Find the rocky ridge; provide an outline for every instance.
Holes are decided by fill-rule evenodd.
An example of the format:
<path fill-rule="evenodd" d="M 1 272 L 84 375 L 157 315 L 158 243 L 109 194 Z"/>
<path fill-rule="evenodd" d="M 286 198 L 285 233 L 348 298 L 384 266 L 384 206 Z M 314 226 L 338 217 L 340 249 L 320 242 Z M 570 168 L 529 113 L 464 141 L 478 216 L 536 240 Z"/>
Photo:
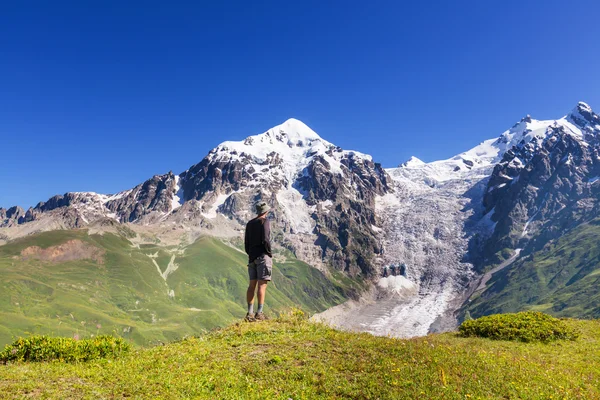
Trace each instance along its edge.
<path fill-rule="evenodd" d="M 597 182 L 600 177 L 600 119 L 586 103 L 579 103 L 572 112 L 563 118 L 537 129 L 528 121 L 521 123 L 521 139 L 517 145 L 508 150 L 494 168 L 483 200 L 485 211 L 496 224 L 494 232 L 485 247 L 483 263 L 492 259 L 493 255 L 505 248 L 525 248 L 523 255 L 541 248 L 547 242 L 560 236 L 566 231 L 598 215 L 598 202 L 600 187 Z"/>

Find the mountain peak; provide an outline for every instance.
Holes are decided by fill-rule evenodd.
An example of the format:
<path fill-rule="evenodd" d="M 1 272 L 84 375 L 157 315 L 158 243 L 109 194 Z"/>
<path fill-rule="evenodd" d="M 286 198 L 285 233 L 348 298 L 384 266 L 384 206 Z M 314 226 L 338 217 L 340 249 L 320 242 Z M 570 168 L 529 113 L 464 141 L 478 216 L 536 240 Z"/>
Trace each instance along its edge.
<path fill-rule="evenodd" d="M 273 133 L 274 135 L 285 134 L 289 140 L 315 140 L 322 139 L 319 135 L 304 123 L 299 120 L 294 118 L 290 118 L 281 124 L 274 127 L 267 131 L 266 134 L 270 136 L 269 134 Z"/>
<path fill-rule="evenodd" d="M 399 167 L 417 167 L 425 164 L 425 162 L 414 156 L 411 156 L 408 160 L 401 164 Z"/>
<path fill-rule="evenodd" d="M 591 107 L 587 103 L 580 101 L 572 111 L 566 117 L 568 121 L 580 127 L 584 127 L 591 124 L 592 126 L 600 124 L 600 117 L 594 113 Z"/>
<path fill-rule="evenodd" d="M 574 109 L 573 111 L 577 111 L 592 112 L 592 110 L 590 106 L 586 103 L 582 101 L 579 101 L 577 105 Z"/>
<path fill-rule="evenodd" d="M 532 122 L 532 118 L 531 115 L 527 114 L 526 116 L 522 118 L 520 122 L 530 123 Z"/>

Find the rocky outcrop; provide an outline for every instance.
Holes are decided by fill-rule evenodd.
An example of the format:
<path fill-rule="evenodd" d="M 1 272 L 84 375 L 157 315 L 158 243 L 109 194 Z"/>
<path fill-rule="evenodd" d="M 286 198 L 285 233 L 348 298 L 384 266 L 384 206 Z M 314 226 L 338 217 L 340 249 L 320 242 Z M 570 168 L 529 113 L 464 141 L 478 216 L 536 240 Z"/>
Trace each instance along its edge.
<path fill-rule="evenodd" d="M 21 223 L 25 222 L 25 217 L 26 213 L 21 207 L 16 206 L 6 209 L 0 207 L 0 227 L 9 227 L 17 225 Z"/>
<path fill-rule="evenodd" d="M 153 222 L 159 218 L 171 212 L 174 208 L 173 203 L 174 199 L 179 189 L 177 184 L 179 179 L 171 171 L 167 174 L 163 175 L 155 175 L 150 179 L 132 189 L 113 197 L 105 203 L 106 208 L 118 216 L 118 219 L 122 222 L 130 222 L 143 221 L 144 223 Z"/>
<path fill-rule="evenodd" d="M 303 176 L 296 181 L 296 185 L 301 189 L 308 205 L 316 207 L 313 216 L 316 222 L 315 231 L 318 237 L 316 243 L 321 247 L 323 259 L 329 261 L 335 268 L 346 271 L 352 275 L 363 274 L 369 276 L 377 273 L 373 259 L 384 251 L 375 231 L 376 227 L 375 198 L 392 191 L 389 177 L 379 164 L 373 163 L 370 159 L 366 159 L 349 154 L 341 159 L 343 174 L 332 174 L 327 161 L 319 157 L 315 158 L 307 167 Z"/>

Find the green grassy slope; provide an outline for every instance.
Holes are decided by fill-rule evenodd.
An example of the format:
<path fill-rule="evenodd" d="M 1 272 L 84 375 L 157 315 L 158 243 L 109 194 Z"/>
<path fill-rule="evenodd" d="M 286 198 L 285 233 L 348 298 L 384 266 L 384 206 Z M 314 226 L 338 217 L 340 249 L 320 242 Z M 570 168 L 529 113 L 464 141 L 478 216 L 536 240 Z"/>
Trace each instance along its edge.
<path fill-rule="evenodd" d="M 245 315 L 245 293 L 247 285 L 246 255 L 214 238 L 203 238 L 184 249 L 146 245 L 135 247 L 126 237 L 113 234 L 89 235 L 85 230 L 45 232 L 0 246 L 0 346 L 10 342 L 13 337 L 30 333 L 85 336 L 110 333 L 122 336 L 140 344 L 172 341 L 181 337 L 228 324 Z M 311 312 L 319 311 L 343 301 L 347 284 L 335 281 L 306 264 L 289 257 L 285 263 L 275 263 L 273 281 L 268 290 L 267 310 L 275 310 L 282 307 L 297 306 Z M 103 263 L 86 259 L 56 263 L 21 257 L 21 251 L 31 246 L 46 248 L 64 243 L 70 240 L 79 240 L 104 251 Z M 149 255 L 153 255 L 161 272 L 165 271 L 173 254 L 178 268 L 164 280 Z M 175 293 L 173 299 L 168 295 L 171 290 Z"/>
<path fill-rule="evenodd" d="M 557 316 L 583 318 L 600 318 L 600 247 L 597 242 L 600 237 L 600 220 L 596 220 L 582 225 L 547 246 L 542 250 L 517 261 L 507 268 L 496 273 L 488 283 L 487 289 L 478 296 L 473 298 L 466 307 L 474 317 L 490 314 L 530 310 L 542 311 Z"/>
<path fill-rule="evenodd" d="M 0 365 L 0 392 L 9 397 L 28 396 L 59 399 L 104 398 L 153 398 L 176 399 L 194 398 L 217 399 L 496 399 L 600 399 L 600 321 L 584 321 L 568 320 L 568 324 L 582 332 L 577 341 L 561 341 L 550 344 L 509 342 L 477 338 L 460 338 L 455 333 L 439 334 L 408 340 L 402 340 L 336 331 L 324 326 L 289 317 L 280 320 L 255 323 L 239 323 L 224 329 L 169 345 L 137 350 L 133 354 L 114 360 L 103 360 L 76 364 L 54 363 L 20 363 Z"/>

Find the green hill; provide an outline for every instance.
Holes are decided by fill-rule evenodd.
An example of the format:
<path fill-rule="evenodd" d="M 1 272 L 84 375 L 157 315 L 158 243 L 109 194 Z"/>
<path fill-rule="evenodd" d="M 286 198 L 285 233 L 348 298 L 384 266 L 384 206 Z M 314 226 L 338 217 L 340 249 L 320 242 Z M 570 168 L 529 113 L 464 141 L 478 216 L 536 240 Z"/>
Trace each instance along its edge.
<path fill-rule="evenodd" d="M 120 358 L 70 364 L 57 362 L 37 363 L 19 363 L 0 365 L 0 393 L 7 397 L 37 397 L 63 399 L 100 398 L 156 398 L 175 399 L 194 398 L 217 399 L 474 399 L 600 399 L 600 321 L 566 320 L 567 325 L 581 332 L 576 341 L 559 341 L 546 344 L 459 337 L 456 333 L 436 334 L 408 340 L 403 340 L 337 331 L 320 324 L 310 323 L 297 317 L 286 317 L 276 320 L 257 323 L 237 323 L 226 328 L 168 345 L 136 350 L 131 354 Z"/>
<path fill-rule="evenodd" d="M 135 245 L 130 241 L 132 235 L 124 230 L 122 235 L 109 233 L 89 235 L 86 229 L 41 233 L 0 246 L 0 346 L 11 342 L 13 337 L 28 334 L 43 334 L 84 337 L 101 334 L 118 334 L 138 344 L 167 342 L 229 324 L 245 315 L 245 294 L 247 286 L 246 255 L 238 249 L 213 238 L 205 237 L 186 247 L 162 246 L 153 244 Z M 345 295 L 355 284 L 334 272 L 328 276 L 288 254 L 277 254 L 272 281 L 268 288 L 267 312 L 296 305 L 310 312 L 321 311 L 345 300 Z M 165 274 L 171 263 L 171 273 Z"/>
<path fill-rule="evenodd" d="M 490 314 L 513 312 L 524 310 L 542 311 L 560 317 L 589 318 L 600 318 L 600 248 L 597 241 L 600 236 L 600 219 L 581 225 L 559 238 L 545 245 L 543 249 L 520 259 L 508 267 L 494 274 L 481 294 L 473 297 L 466 307 L 474 317 Z"/>

